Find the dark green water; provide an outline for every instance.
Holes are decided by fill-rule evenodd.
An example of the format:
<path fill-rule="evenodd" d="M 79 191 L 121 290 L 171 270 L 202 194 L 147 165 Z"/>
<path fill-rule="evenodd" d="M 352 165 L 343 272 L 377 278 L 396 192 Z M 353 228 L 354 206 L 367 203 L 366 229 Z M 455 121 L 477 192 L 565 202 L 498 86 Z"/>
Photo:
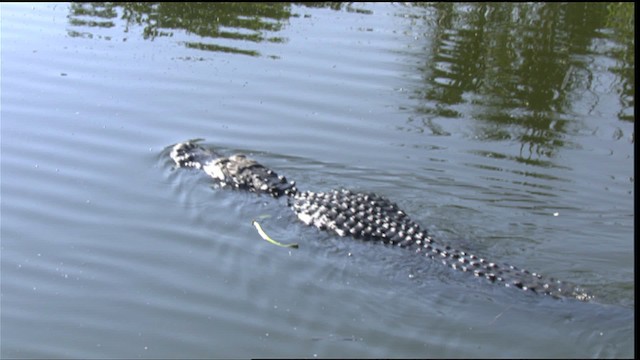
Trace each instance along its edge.
<path fill-rule="evenodd" d="M 633 357 L 635 328 L 634 267 L 634 10 L 632 4 L 441 4 L 419 6 L 387 4 L 126 4 L 95 3 L 87 4 L 1 4 L 1 232 L 1 358 L 448 357 Z M 500 262 L 506 262 L 584 286 L 596 294 L 596 302 L 559 301 L 494 286 L 397 249 L 326 235 L 293 220 L 283 200 L 217 189 L 200 173 L 173 169 L 167 146 L 195 137 L 225 153 L 245 152 L 297 182 L 300 189 L 321 191 L 339 187 L 378 192 L 392 199 L 440 240 Z M 283 242 L 298 242 L 301 249 L 288 251 L 261 240 L 250 220 L 266 215 L 260 222 L 271 236 Z"/>

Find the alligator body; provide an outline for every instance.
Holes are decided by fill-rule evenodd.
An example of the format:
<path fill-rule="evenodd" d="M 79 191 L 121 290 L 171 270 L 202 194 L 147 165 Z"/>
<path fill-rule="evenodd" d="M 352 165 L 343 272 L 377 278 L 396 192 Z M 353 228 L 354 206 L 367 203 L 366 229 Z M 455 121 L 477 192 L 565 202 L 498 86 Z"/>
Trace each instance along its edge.
<path fill-rule="evenodd" d="M 170 155 L 178 167 L 190 167 L 202 170 L 221 185 L 270 195 L 274 197 L 286 196 L 292 210 L 301 221 L 307 224 L 340 236 L 348 236 L 366 241 L 375 241 L 408 249 L 441 263 L 450 268 L 470 273 L 477 277 L 484 278 L 493 283 L 559 298 L 573 298 L 584 301 L 590 300 L 592 296 L 579 287 L 548 277 L 509 265 L 495 263 L 465 251 L 458 250 L 433 239 L 426 231 L 395 204 L 386 198 L 373 193 L 360 193 L 342 189 L 323 192 L 299 191 L 293 182 L 277 174 L 272 170 L 243 155 L 222 156 L 193 142 L 186 142 L 175 145 L 172 149 Z"/>

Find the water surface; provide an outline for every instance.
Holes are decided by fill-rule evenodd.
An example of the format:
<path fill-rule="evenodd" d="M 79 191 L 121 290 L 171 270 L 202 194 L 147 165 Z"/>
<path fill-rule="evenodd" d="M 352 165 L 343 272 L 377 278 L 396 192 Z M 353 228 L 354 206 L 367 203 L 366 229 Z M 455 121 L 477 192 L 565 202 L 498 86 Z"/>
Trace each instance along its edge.
<path fill-rule="evenodd" d="M 125 4 L 47 4 L 2 4 L 1 137 L 1 357 L 6 358 L 393 357 L 634 357 L 634 319 L 634 21 L 632 4 L 442 4 L 418 6 L 383 4 Z M 167 155 L 170 144 L 196 138 L 224 153 L 245 152 L 297 182 L 300 189 L 322 191 L 340 187 L 377 192 L 393 200 L 443 242 L 589 288 L 597 297 L 595 302 L 560 301 L 499 288 L 397 249 L 330 236 L 296 222 L 282 199 L 217 189 L 202 174 L 175 168 Z M 300 249 L 290 251 L 262 241 L 250 222 L 256 217 L 276 240 L 300 243 Z"/>

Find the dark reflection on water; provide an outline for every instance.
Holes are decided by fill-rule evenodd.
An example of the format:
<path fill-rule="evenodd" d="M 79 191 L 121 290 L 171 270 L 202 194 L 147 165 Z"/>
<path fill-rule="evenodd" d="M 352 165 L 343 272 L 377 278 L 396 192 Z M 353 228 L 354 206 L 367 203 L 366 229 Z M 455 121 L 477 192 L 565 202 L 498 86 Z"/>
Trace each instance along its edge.
<path fill-rule="evenodd" d="M 432 43 L 421 52 L 426 58 L 421 68 L 425 84 L 424 88 L 415 89 L 412 98 L 421 100 L 416 110 L 424 116 L 409 119 L 411 126 L 440 135 L 448 135 L 431 121 L 437 117 L 452 118 L 461 117 L 466 112 L 455 105 L 470 104 L 483 108 L 476 117 L 486 123 L 477 129 L 476 137 L 489 140 L 515 140 L 521 142 L 523 151 L 520 161 L 536 164 L 534 157 L 551 157 L 558 149 L 566 145 L 564 137 L 572 120 L 567 114 L 575 97 L 591 89 L 594 81 L 589 59 L 576 59 L 575 54 L 591 54 L 594 38 L 608 37 L 626 46 L 613 47 L 608 53 L 619 61 L 611 70 L 621 77 L 615 88 L 623 105 L 618 115 L 621 120 L 633 121 L 634 91 L 634 53 L 632 8 L 627 4 L 586 3 L 540 4 L 491 3 L 471 4 L 438 3 L 426 5 L 416 5 L 416 10 L 424 6 L 427 15 L 417 16 L 420 12 L 409 7 L 407 11 L 416 18 L 414 27 L 418 32 L 424 21 Z M 161 37 L 173 37 L 177 31 L 200 36 L 204 41 L 179 41 L 188 48 L 208 51 L 260 56 L 260 51 L 249 49 L 244 42 L 261 42 L 284 43 L 287 38 L 272 35 L 282 30 L 294 14 L 287 3 L 168 3 L 71 3 L 69 9 L 69 36 L 94 37 L 91 28 L 111 28 L 116 26 L 112 19 L 119 17 L 126 23 L 122 36 L 126 39 L 132 27 L 142 27 L 142 38 L 152 40 Z M 321 7 L 365 14 L 373 12 L 343 3 L 322 2 L 301 4 L 310 7 Z M 599 34 L 606 25 L 615 31 L 611 34 Z M 229 45 L 219 44 L 219 40 L 232 41 Z"/>
<path fill-rule="evenodd" d="M 200 3 L 182 2 L 140 3 L 132 2 L 130 3 L 70 3 L 69 23 L 71 27 L 67 33 L 73 37 L 87 37 L 92 39 L 95 35 L 90 28 L 111 28 L 116 26 L 112 19 L 119 18 L 125 21 L 123 31 L 126 35 L 133 27 L 142 27 L 142 38 L 152 40 L 161 37 L 172 37 L 182 30 L 187 34 L 195 34 L 207 41 L 181 41 L 187 48 L 208 51 L 257 56 L 263 55 L 258 51 L 250 49 L 237 41 L 283 43 L 288 39 L 273 34 L 279 32 L 293 15 L 290 3 L 245 2 L 229 3 Z M 313 8 L 329 8 L 337 11 L 341 10 L 363 14 L 371 14 L 370 10 L 362 9 L 347 3 L 320 2 L 299 4 Z M 233 46 L 226 46 L 208 41 L 233 40 Z M 114 35 L 104 37 L 111 40 Z"/>
<path fill-rule="evenodd" d="M 467 4 L 440 3 L 426 6 L 426 15 L 415 19 L 415 23 L 426 22 L 429 33 L 424 35 L 432 41 L 422 50 L 427 56 L 421 68 L 425 87 L 414 89 L 412 97 L 419 102 L 417 112 L 424 115 L 409 120 L 412 127 L 439 135 L 450 135 L 434 125 L 433 119 L 469 116 L 469 108 L 460 105 L 471 105 L 474 116 L 480 121 L 475 131 L 475 137 L 492 141 L 517 141 L 521 143 L 521 153 L 518 160 L 533 165 L 545 164 L 560 148 L 571 146 L 565 139 L 575 119 L 571 114 L 575 101 L 586 92 L 591 92 L 596 81 L 590 58 L 579 56 L 600 51 L 593 42 L 601 38 L 614 40 L 623 39 L 629 46 L 611 46 L 606 51 L 618 61 L 614 70 L 621 76 L 615 87 L 624 108 L 619 115 L 620 120 L 634 121 L 632 115 L 634 83 L 634 48 L 629 33 L 634 23 L 629 21 L 624 9 L 631 10 L 629 4 L 563 3 L 528 4 L 498 3 Z M 601 29 L 608 23 L 618 24 L 617 32 L 610 35 L 602 34 Z"/>
<path fill-rule="evenodd" d="M 69 25 L 83 27 L 82 31 L 69 30 L 70 36 L 91 36 L 91 27 L 114 27 L 113 21 L 105 20 L 93 20 L 102 18 L 107 19 L 118 17 L 125 21 L 125 35 L 133 27 L 142 27 L 142 35 L 144 39 L 153 40 L 159 37 L 173 37 L 177 31 L 183 31 L 187 34 L 195 34 L 207 40 L 221 39 L 254 42 L 270 42 L 279 43 L 287 41 L 280 37 L 269 35 L 282 29 L 288 19 L 292 16 L 290 3 L 179 3 L 163 2 L 159 3 L 74 3 L 70 5 Z M 255 56 L 259 56 L 260 52 L 243 48 L 243 45 L 227 46 L 206 42 L 184 41 L 184 45 L 189 48 Z"/>
<path fill-rule="evenodd" d="M 286 38 L 270 35 L 281 30 L 293 15 L 291 3 L 244 2 L 230 3 L 209 3 L 173 2 L 149 3 L 145 2 L 115 3 L 74 3 L 70 4 L 69 24 L 73 27 L 67 31 L 71 37 L 95 37 L 90 28 L 111 28 L 116 26 L 112 19 L 119 18 L 125 21 L 124 33 L 128 33 L 132 27 L 142 27 L 142 35 L 144 39 L 154 40 L 159 37 L 173 37 L 177 31 L 183 31 L 187 34 L 195 34 L 207 40 L 237 40 L 241 41 L 281 43 L 286 42 Z M 257 56 L 262 55 L 259 51 L 247 49 L 244 45 L 234 42 L 234 46 L 226 46 L 214 43 L 186 41 L 182 42 L 187 48 L 218 52 Z M 370 10 L 362 9 L 351 3 L 333 2 L 311 2 L 298 4 L 312 8 L 326 8 L 362 14 L 372 14 Z M 110 40 L 113 36 L 105 36 Z"/>

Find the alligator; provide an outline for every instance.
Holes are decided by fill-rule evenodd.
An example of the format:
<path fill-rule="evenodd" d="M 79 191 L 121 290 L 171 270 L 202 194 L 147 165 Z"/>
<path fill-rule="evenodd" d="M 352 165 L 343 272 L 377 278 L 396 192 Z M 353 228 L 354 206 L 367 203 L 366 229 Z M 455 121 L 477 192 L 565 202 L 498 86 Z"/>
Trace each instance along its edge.
<path fill-rule="evenodd" d="M 226 157 L 191 140 L 173 145 L 170 155 L 178 168 L 193 168 L 202 170 L 221 186 L 270 195 L 276 198 L 284 196 L 288 197 L 288 204 L 299 220 L 306 224 L 342 237 L 348 236 L 365 241 L 374 241 L 407 249 L 425 256 L 450 268 L 469 273 L 493 283 L 555 298 L 571 298 L 583 301 L 590 301 L 594 297 L 581 287 L 507 264 L 492 262 L 466 251 L 456 249 L 435 239 L 424 229 L 394 203 L 383 196 L 369 192 L 357 192 L 341 189 L 324 192 L 299 191 L 294 181 L 288 181 L 285 177 L 240 153 Z"/>

